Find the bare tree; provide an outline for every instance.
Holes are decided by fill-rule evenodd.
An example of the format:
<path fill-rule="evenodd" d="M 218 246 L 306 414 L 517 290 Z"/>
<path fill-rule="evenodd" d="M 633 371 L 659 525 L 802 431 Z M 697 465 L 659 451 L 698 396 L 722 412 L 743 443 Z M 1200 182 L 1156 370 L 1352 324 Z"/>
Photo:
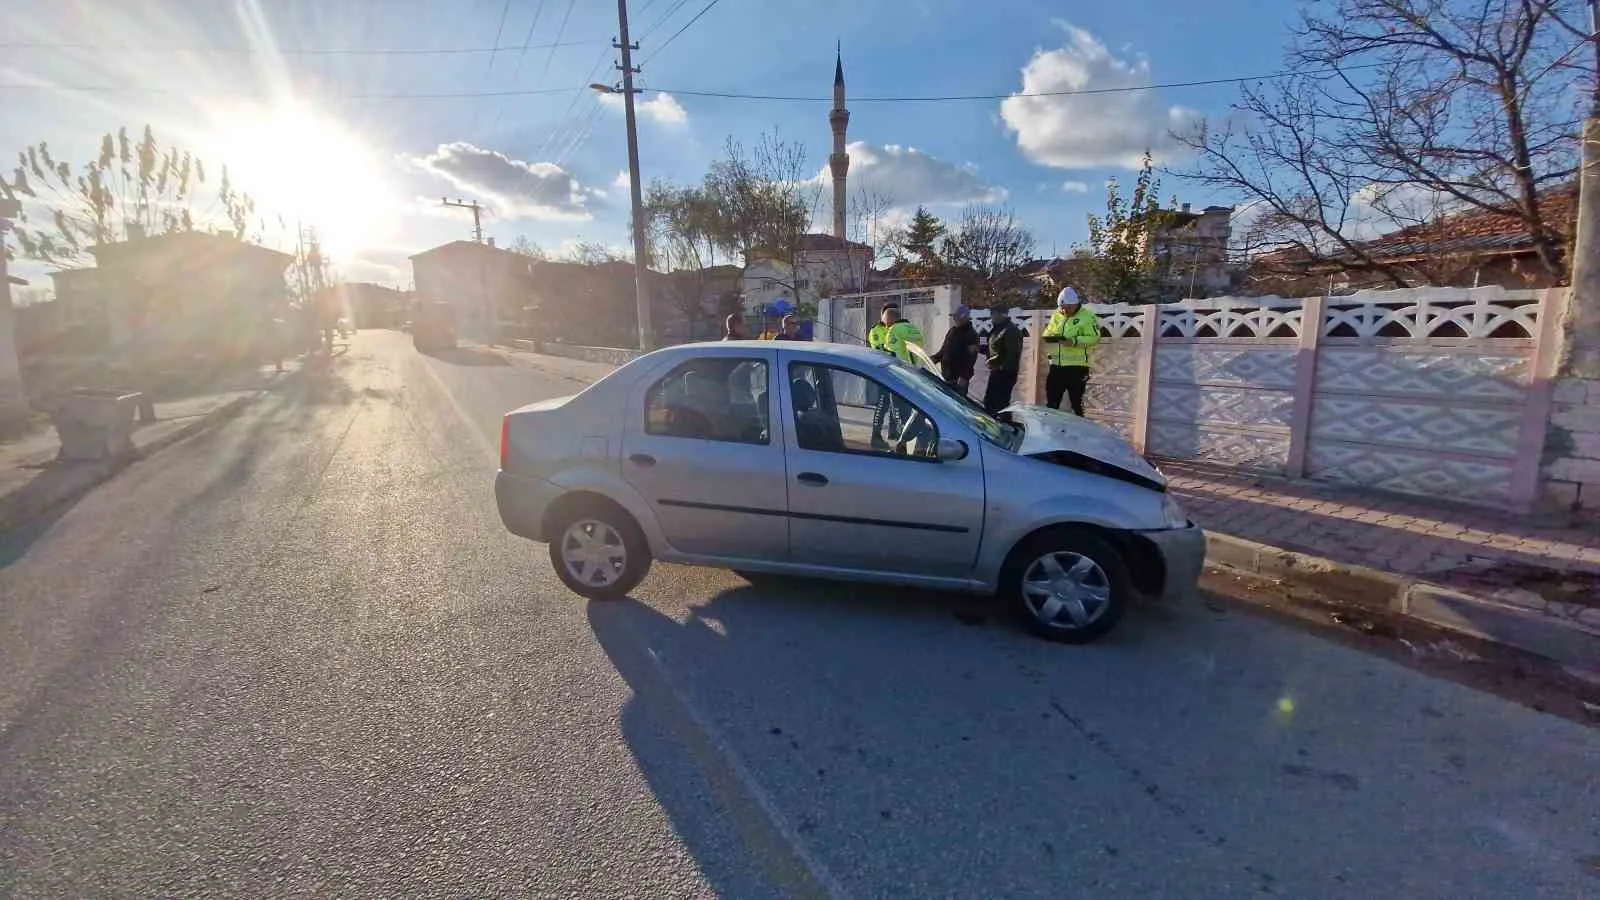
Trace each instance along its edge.
<path fill-rule="evenodd" d="M 902 236 L 889 223 L 888 214 L 894 207 L 894 199 L 885 192 L 866 186 L 859 186 L 849 199 L 847 236 L 850 240 L 866 245 L 872 249 L 871 265 L 875 266 L 880 263 L 894 259 Z"/>
<path fill-rule="evenodd" d="M 806 176 L 806 151 L 802 143 L 784 140 L 776 130 L 764 133 L 751 150 L 729 137 L 723 159 L 713 163 L 704 181 L 703 192 L 715 211 L 719 247 L 732 257 L 759 247 L 792 264 L 802 236 L 810 229 L 821 194 L 820 184 Z"/>
<path fill-rule="evenodd" d="M 968 296 L 991 302 L 1004 300 L 1022 285 L 1018 270 L 1033 258 L 1035 239 L 1031 231 L 1019 223 L 1009 208 L 970 203 L 944 239 L 942 255 L 946 270 L 960 282 Z"/>
<path fill-rule="evenodd" d="M 506 250 L 539 261 L 547 259 L 547 253 L 538 243 L 531 240 L 525 235 L 519 235 Z"/>
<path fill-rule="evenodd" d="M 587 266 L 596 266 L 616 262 L 627 261 L 626 257 L 603 243 L 592 241 L 580 240 L 568 248 L 557 260 Z"/>
<path fill-rule="evenodd" d="M 235 237 L 246 238 L 255 208 L 252 198 L 234 189 L 224 167 L 217 188 L 203 201 L 199 189 L 207 182 L 204 163 L 188 151 L 161 145 L 148 125 L 135 142 L 125 128 L 102 137 L 97 157 L 77 168 L 54 156 L 47 142 L 30 145 L 18 154 L 17 191 L 47 211 L 47 225 L 31 225 L 26 204 L 17 239 L 23 255 L 52 265 L 65 266 L 86 262 L 90 246 L 123 240 L 135 227 L 150 235 L 192 230 L 211 224 L 225 224 Z"/>
<path fill-rule="evenodd" d="M 1196 167 L 1183 175 L 1255 202 L 1262 208 L 1246 238 L 1247 245 L 1297 248 L 1306 259 L 1335 259 L 1348 268 L 1367 269 L 1402 287 L 1417 273 L 1371 252 L 1362 241 L 1376 232 L 1433 220 L 1443 213 L 1479 209 L 1509 215 L 1521 225 L 1548 273 L 1565 275 L 1565 222 L 1547 222 L 1539 194 L 1575 176 L 1581 113 L 1570 91 L 1581 70 L 1574 62 L 1584 42 L 1576 40 L 1569 24 L 1582 0 L 1331 0 L 1322 12 L 1304 12 L 1289 47 L 1286 68 L 1301 74 L 1269 84 L 1246 86 L 1226 121 L 1178 137 L 1198 154 Z"/>

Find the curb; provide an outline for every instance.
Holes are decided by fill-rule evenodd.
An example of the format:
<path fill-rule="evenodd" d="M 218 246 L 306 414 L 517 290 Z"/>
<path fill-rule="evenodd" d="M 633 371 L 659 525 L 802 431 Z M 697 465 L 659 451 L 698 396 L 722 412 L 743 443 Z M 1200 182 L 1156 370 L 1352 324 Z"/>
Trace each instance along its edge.
<path fill-rule="evenodd" d="M 269 387 L 229 401 L 177 429 L 154 440 L 122 458 L 89 463 L 70 470 L 70 477 L 57 488 L 42 496 L 16 500 L 17 495 L 27 493 L 27 487 L 9 496 L 0 496 L 0 536 L 24 526 L 34 519 L 67 502 L 78 499 L 132 465 L 199 433 L 235 417 L 252 403 L 298 376 L 301 370 L 285 373 Z"/>
<path fill-rule="evenodd" d="M 1578 621 L 1500 602 L 1429 582 L 1361 566 L 1344 564 L 1227 535 L 1207 532 L 1206 564 L 1277 580 L 1308 590 L 1322 599 L 1406 616 L 1441 628 L 1545 657 L 1561 664 L 1591 669 L 1600 668 L 1600 632 Z"/>

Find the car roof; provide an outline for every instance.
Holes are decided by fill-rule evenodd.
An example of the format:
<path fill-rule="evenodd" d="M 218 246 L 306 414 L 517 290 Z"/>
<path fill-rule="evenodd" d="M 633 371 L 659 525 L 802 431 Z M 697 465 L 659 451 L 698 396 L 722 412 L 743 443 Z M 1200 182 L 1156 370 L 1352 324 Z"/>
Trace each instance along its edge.
<path fill-rule="evenodd" d="M 659 350 L 658 354 L 676 356 L 692 356 L 707 351 L 727 349 L 734 350 L 773 350 L 777 349 L 830 356 L 862 364 L 875 366 L 887 364 L 889 358 L 883 353 L 863 346 L 826 342 L 783 342 L 764 340 L 739 340 L 735 341 L 709 341 L 677 345 Z"/>

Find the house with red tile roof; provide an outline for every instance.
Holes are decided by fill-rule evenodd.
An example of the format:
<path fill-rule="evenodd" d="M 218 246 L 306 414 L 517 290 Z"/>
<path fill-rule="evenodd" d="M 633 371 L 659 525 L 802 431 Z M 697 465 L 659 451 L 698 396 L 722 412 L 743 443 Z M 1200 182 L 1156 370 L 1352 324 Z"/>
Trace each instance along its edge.
<path fill-rule="evenodd" d="M 1320 257 L 1297 247 L 1275 251 L 1256 257 L 1247 268 L 1245 282 L 1253 295 L 1304 296 L 1327 293 L 1340 294 L 1368 288 L 1396 288 L 1388 273 L 1395 272 L 1411 286 L 1471 287 L 1497 285 L 1510 289 L 1543 288 L 1565 283 L 1566 278 L 1552 275 L 1542 263 L 1522 217 L 1508 212 L 1474 209 L 1394 231 L 1358 244 L 1362 256 L 1342 252 Z M 1569 254 L 1576 221 L 1578 190 L 1575 182 L 1546 190 L 1540 200 L 1541 217 L 1560 237 L 1564 257 Z"/>

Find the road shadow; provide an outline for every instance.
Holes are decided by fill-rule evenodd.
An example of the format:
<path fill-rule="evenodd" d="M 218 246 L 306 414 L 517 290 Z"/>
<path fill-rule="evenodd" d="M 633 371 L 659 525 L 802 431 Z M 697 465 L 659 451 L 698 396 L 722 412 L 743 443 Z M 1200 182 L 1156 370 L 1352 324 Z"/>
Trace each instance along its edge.
<path fill-rule="evenodd" d="M 56 523 L 98 486 L 137 460 L 137 455 L 118 460 L 99 462 L 53 461 L 30 469 L 38 473 L 24 487 L 0 497 L 0 570 L 9 567 L 24 557 L 31 546 L 47 534 Z M 8 529 L 4 523 L 14 523 Z"/>
<path fill-rule="evenodd" d="M 913 840 L 927 814 L 902 805 L 907 798 L 937 794 L 942 778 L 975 778 L 975 784 L 1014 784 L 1018 776 L 981 759 L 946 755 L 983 746 L 982 725 L 964 709 L 978 671 L 999 667 L 1037 690 L 1049 668 L 1039 661 L 1077 651 L 1028 637 L 988 600 L 963 595 L 774 577 L 724 591 L 680 621 L 639 600 L 588 604 L 587 616 L 596 638 L 634 694 L 622 711 L 620 729 L 650 787 L 720 896 L 827 896 L 839 889 L 838 876 L 812 847 L 864 840 Z M 1166 627 L 1159 612 L 1139 611 L 1089 653 L 1129 653 L 1147 634 Z M 880 883 L 942 883 L 914 863 L 889 865 Z M 947 693 L 956 701 L 947 712 L 928 707 L 925 695 Z M 930 831 L 966 827 L 947 814 Z M 1060 718 L 1045 703 L 1030 717 Z M 866 635 L 890 638 L 900 632 L 904 641 L 879 643 Z M 935 842 L 961 842 L 952 834 L 934 834 Z M 873 734 L 911 736 L 885 742 Z M 729 851 L 729 831 L 743 852 Z M 669 566 L 650 581 L 671 576 Z M 869 724 L 870 735 L 850 726 Z"/>
<path fill-rule="evenodd" d="M 418 352 L 452 365 L 475 367 L 502 367 L 511 365 L 503 356 L 491 350 L 471 347 L 455 347 Z"/>

